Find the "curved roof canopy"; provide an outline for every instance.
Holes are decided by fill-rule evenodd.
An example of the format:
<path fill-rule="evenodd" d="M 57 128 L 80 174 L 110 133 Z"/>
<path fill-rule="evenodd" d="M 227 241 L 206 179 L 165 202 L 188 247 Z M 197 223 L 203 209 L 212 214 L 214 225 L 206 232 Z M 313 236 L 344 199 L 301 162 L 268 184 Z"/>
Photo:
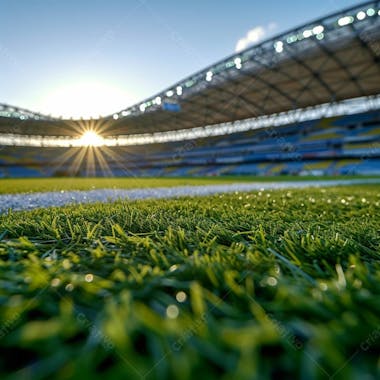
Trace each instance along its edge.
<path fill-rule="evenodd" d="M 278 113 L 325 103 L 333 103 L 341 100 L 380 94 L 380 0 L 365 3 L 314 21 L 265 41 L 229 57 L 190 76 L 161 92 L 142 102 L 102 119 L 90 121 L 81 121 L 54 119 L 19 109 L 12 113 L 0 105 L 0 133 L 11 133 L 31 135 L 70 136 L 76 135 L 91 123 L 105 136 L 149 133 L 178 130 L 228 122 Z"/>

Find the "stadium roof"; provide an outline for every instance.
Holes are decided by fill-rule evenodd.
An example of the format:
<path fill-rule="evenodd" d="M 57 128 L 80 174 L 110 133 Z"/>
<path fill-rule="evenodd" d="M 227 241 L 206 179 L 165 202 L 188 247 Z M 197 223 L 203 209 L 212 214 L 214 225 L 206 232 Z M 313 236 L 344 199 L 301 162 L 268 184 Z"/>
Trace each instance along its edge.
<path fill-rule="evenodd" d="M 9 106 L 0 105 L 0 133 L 7 133 L 31 135 L 64 136 L 78 135 L 85 125 L 93 123 L 104 136 L 138 134 L 180 130 L 275 114 L 327 103 L 333 103 L 348 99 L 380 94 L 380 0 L 367 2 L 316 20 L 270 39 L 224 59 L 188 77 L 146 100 L 113 115 L 94 121 L 79 121 L 55 119 L 20 109 L 10 110 Z"/>

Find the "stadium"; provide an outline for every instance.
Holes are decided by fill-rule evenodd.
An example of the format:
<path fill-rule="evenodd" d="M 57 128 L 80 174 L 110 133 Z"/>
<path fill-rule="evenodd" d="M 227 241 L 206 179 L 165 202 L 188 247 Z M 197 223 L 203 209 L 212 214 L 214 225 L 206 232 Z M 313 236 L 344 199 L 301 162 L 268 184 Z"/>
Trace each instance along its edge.
<path fill-rule="evenodd" d="M 3 177 L 24 177 L 64 175 L 95 176 L 196 176 L 249 174 L 258 175 L 297 174 L 345 174 L 349 173 L 380 174 L 379 121 L 379 78 L 380 74 L 379 55 L 380 45 L 378 3 L 369 3 L 358 7 L 314 21 L 233 55 L 190 76 L 140 103 L 107 117 L 96 120 L 58 120 L 6 105 L 0 106 L 0 142 L 2 146 L 0 172 Z M 87 145 L 80 136 L 89 131 L 100 135 L 91 144 L 99 145 L 95 151 L 90 146 L 85 153 L 79 145 Z"/>
<path fill-rule="evenodd" d="M 319 18 L 255 44 L 202 69 L 138 103 L 104 117 L 74 119 L 47 115 L 8 104 L 0 103 L 0 315 L 0 372 L 3 379 L 189 379 L 198 378 L 249 379 L 379 379 L 380 316 L 380 229 L 380 1 L 369 1 Z"/>

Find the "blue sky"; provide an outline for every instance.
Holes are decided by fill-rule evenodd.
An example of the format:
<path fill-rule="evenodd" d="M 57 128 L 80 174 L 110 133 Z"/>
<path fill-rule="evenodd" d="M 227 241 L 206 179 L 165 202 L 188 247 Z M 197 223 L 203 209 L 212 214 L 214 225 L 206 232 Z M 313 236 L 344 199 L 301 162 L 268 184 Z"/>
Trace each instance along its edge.
<path fill-rule="evenodd" d="M 244 38 L 253 29 L 253 37 L 258 36 L 263 39 L 337 10 L 361 3 L 353 0 L 288 1 L 270 0 L 212 0 L 123 0 L 16 0 L 0 0 L 0 102 L 11 104 L 47 113 L 67 115 L 88 108 L 86 113 L 111 113 L 154 94 L 186 76 L 233 53 L 239 40 Z"/>

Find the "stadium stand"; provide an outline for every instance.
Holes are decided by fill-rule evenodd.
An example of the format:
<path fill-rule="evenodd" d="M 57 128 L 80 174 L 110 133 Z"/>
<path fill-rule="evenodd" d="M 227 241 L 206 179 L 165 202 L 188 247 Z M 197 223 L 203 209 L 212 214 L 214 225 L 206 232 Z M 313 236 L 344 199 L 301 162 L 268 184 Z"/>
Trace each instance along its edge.
<path fill-rule="evenodd" d="M 256 130 L 187 141 L 187 149 L 183 149 L 184 141 L 124 147 L 87 147 L 83 148 L 45 147 L 4 147 L 0 153 L 0 176 L 5 177 L 57 176 L 71 175 L 122 176 L 194 176 L 239 175 L 247 174 L 268 176 L 281 174 L 316 175 L 353 174 L 380 174 L 380 111 L 315 120 L 283 126 L 279 128 L 264 128 Z"/>

